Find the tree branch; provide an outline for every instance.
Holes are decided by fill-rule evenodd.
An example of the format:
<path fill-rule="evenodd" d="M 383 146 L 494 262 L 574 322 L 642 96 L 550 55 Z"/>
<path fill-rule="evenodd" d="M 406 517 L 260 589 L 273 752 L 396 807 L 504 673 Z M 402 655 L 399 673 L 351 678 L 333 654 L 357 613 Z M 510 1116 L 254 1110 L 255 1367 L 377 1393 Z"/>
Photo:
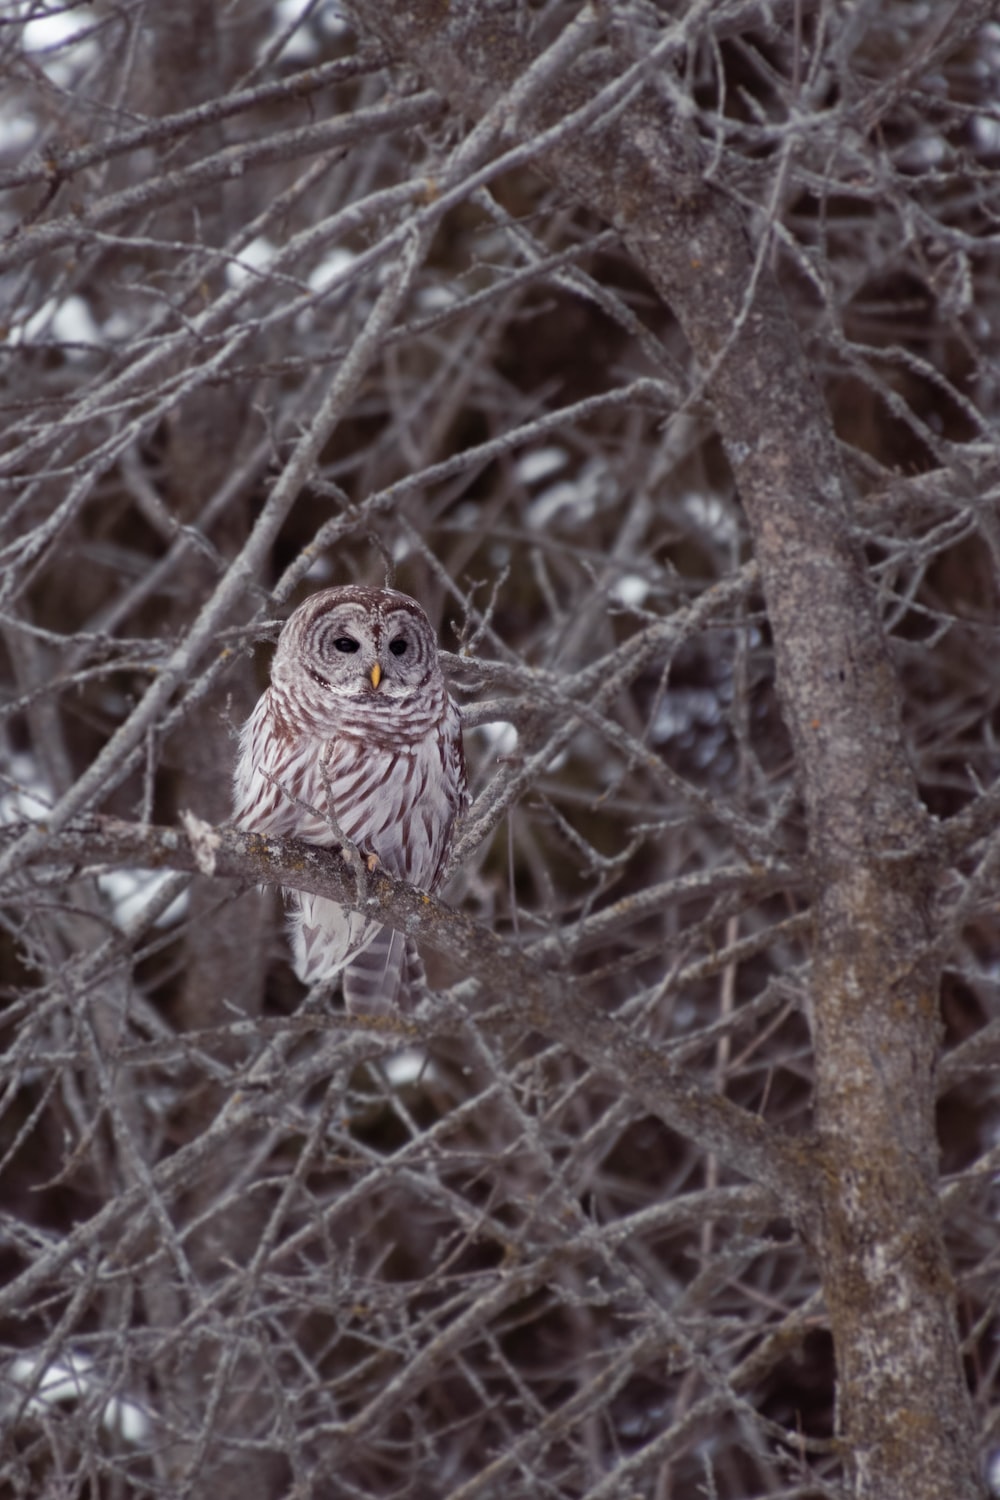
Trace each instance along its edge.
<path fill-rule="evenodd" d="M 507 1033 L 532 1029 L 564 1044 L 671 1127 L 720 1157 L 730 1168 L 771 1191 L 784 1212 L 807 1233 L 814 1217 L 815 1164 L 811 1142 L 783 1139 L 760 1119 L 676 1069 L 666 1050 L 640 1037 L 584 993 L 578 980 L 537 965 L 514 945 L 430 895 L 391 878 L 386 872 L 349 869 L 338 854 L 297 840 L 268 838 L 227 828 L 207 828 L 193 837 L 180 829 L 137 824 L 101 816 L 62 830 L 40 845 L 25 842 L 27 864 L 71 865 L 78 874 L 103 866 L 179 870 L 284 887 L 333 898 L 350 909 L 380 919 L 451 962 L 479 986 L 479 999 L 491 1002 L 489 1011 L 477 1011 L 476 1024 Z M 442 1015 L 444 1030 L 455 1026 L 455 1011 Z"/>

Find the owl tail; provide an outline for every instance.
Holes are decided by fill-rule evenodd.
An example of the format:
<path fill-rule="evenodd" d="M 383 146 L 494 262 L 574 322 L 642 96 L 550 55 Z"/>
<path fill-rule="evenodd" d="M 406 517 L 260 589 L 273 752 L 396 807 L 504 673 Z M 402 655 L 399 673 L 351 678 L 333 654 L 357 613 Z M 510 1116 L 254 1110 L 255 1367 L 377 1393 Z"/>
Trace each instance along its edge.
<path fill-rule="evenodd" d="M 414 941 L 388 927 L 381 927 L 362 952 L 353 955 L 343 977 L 345 1004 L 349 1013 L 382 1013 L 394 1006 L 404 1010 L 411 1009 L 419 1000 L 426 986 L 424 968 Z"/>
<path fill-rule="evenodd" d="M 309 985 L 330 980 L 343 971 L 349 960 L 382 930 L 360 916 L 325 898 L 309 895 L 294 899 L 289 916 L 289 927 L 296 975 L 304 983 Z"/>

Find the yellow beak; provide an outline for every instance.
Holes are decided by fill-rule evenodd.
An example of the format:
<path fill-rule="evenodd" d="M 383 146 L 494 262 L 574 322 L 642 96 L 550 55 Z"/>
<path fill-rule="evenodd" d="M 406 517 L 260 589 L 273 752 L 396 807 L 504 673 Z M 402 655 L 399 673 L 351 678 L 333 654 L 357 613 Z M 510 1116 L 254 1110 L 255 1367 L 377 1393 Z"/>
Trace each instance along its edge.
<path fill-rule="evenodd" d="M 370 676 L 373 688 L 377 689 L 381 680 L 382 674 L 381 667 L 377 663 L 372 666 Z"/>

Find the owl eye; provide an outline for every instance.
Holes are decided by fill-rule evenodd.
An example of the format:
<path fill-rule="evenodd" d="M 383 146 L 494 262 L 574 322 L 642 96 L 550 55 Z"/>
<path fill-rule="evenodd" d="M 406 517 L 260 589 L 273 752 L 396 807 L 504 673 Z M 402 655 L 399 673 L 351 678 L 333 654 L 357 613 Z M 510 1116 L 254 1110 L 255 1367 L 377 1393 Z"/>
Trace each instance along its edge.
<path fill-rule="evenodd" d="M 402 656 L 407 651 L 408 645 L 407 641 L 403 638 L 397 638 L 389 644 L 389 650 L 396 656 Z"/>
<path fill-rule="evenodd" d="M 335 649 L 343 653 L 348 654 L 356 652 L 359 648 L 359 642 L 353 638 L 347 637 L 341 637 L 334 641 Z"/>

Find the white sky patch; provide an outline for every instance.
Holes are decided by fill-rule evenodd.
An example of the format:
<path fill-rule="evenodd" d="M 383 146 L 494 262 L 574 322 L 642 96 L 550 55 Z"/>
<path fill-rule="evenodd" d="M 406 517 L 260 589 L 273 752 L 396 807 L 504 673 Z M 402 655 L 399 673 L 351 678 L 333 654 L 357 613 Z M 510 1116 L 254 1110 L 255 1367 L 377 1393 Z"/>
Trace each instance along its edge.
<path fill-rule="evenodd" d="M 74 294 L 60 301 L 49 299 L 23 322 L 13 324 L 5 342 L 17 346 L 40 342 L 76 343 L 93 345 L 103 343 L 102 332 L 84 298 Z"/>
<path fill-rule="evenodd" d="M 0 782 L 0 825 L 24 821 L 36 821 L 47 816 L 52 804 L 50 789 L 39 771 L 36 763 L 31 755 L 20 753 L 12 756 L 8 765 L 2 767 L 3 778 Z"/>
<path fill-rule="evenodd" d="M 988 1458 L 987 1467 L 987 1481 L 991 1495 L 1000 1497 L 1000 1449 L 994 1449 Z"/>
<path fill-rule="evenodd" d="M 306 64 L 316 61 L 318 52 L 317 39 L 307 26 L 298 27 L 287 39 L 279 55 L 286 62 Z M 274 7 L 272 23 L 262 52 L 295 24 L 307 8 L 308 0 L 279 0 Z"/>
<path fill-rule="evenodd" d="M 691 1001 L 678 999 L 672 1009 L 672 1019 L 677 1031 L 681 1032 L 694 1026 L 699 1021 L 699 1013 L 696 1007 Z"/>
<path fill-rule="evenodd" d="M 95 60 L 97 53 L 96 42 L 90 38 L 74 43 L 73 37 L 84 37 L 94 24 L 95 17 L 89 5 L 66 5 L 47 15 L 35 16 L 24 27 L 24 46 L 36 64 L 60 87 L 69 87 L 83 67 Z M 15 13 L 23 14 L 32 7 L 24 4 L 17 7 Z"/>
<path fill-rule="evenodd" d="M 994 153 L 1000 150 L 1000 119 L 984 115 L 976 115 L 972 121 L 972 131 L 980 148 L 988 152 Z"/>
<path fill-rule="evenodd" d="M 408 1085 L 434 1077 L 434 1065 L 428 1059 L 428 1053 L 423 1049 L 414 1047 L 405 1049 L 384 1059 L 382 1064 L 391 1083 L 397 1087 Z"/>
<path fill-rule="evenodd" d="M 134 338 L 138 324 L 134 316 L 130 313 L 121 308 L 115 308 L 105 320 L 102 327 L 102 333 L 105 344 L 119 344 L 130 338 Z"/>
<path fill-rule="evenodd" d="M 458 301 L 458 295 L 453 288 L 442 283 L 421 288 L 418 292 L 416 300 L 417 304 L 422 310 L 430 312 L 437 311 L 451 306 Z"/>
<path fill-rule="evenodd" d="M 682 507 L 693 522 L 703 530 L 711 533 L 716 539 L 730 541 L 735 540 L 737 533 L 737 521 L 731 510 L 715 494 L 699 492 L 689 492 L 681 500 Z"/>
<path fill-rule="evenodd" d="M 228 284 L 232 287 L 239 287 L 256 274 L 262 272 L 274 259 L 277 253 L 276 247 L 265 237 L 261 236 L 254 239 L 226 265 L 225 276 Z"/>
<path fill-rule="evenodd" d="M 605 489 L 607 477 L 603 463 L 593 462 L 585 465 L 576 480 L 565 480 L 548 487 L 530 503 L 527 509 L 527 520 L 529 525 L 540 530 L 544 529 L 563 512 L 562 519 L 578 521 L 587 519 L 593 515 Z"/>
<path fill-rule="evenodd" d="M 515 472 L 518 479 L 526 485 L 538 483 L 565 467 L 569 457 L 567 450 L 557 445 L 549 445 L 529 450 L 520 456 L 515 465 Z"/>
<path fill-rule="evenodd" d="M 481 511 L 479 503 L 472 501 L 464 501 L 455 508 L 452 517 L 452 524 L 457 528 L 467 527 L 478 530 Z"/>
<path fill-rule="evenodd" d="M 484 740 L 486 752 L 495 756 L 505 756 L 513 754 L 517 748 L 518 734 L 514 725 L 504 720 L 492 723 L 484 724 L 464 732 L 478 734 Z"/>
<path fill-rule="evenodd" d="M 613 583 L 610 592 L 612 599 L 626 607 L 641 607 L 645 602 L 649 594 L 651 585 L 645 577 L 637 574 L 624 574 Z"/>
<path fill-rule="evenodd" d="M 687 689 L 682 691 L 666 691 L 658 706 L 650 730 L 650 737 L 654 743 L 663 743 L 719 723 L 722 717 L 722 709 L 716 694 L 708 690 L 696 689 Z"/>
<path fill-rule="evenodd" d="M 314 293 L 326 292 L 339 278 L 344 277 L 357 258 L 355 253 L 343 247 L 336 247 L 327 253 L 312 271 L 307 279 L 307 284 Z"/>
<path fill-rule="evenodd" d="M 35 144 L 37 138 L 38 126 L 34 118 L 26 114 L 8 113 L 0 116 L 2 128 L 2 150 L 4 155 L 13 158 L 17 158 Z"/>
<path fill-rule="evenodd" d="M 14 1387 L 29 1388 L 37 1383 L 37 1387 L 27 1404 L 27 1410 L 41 1412 L 53 1406 L 87 1398 L 98 1384 L 92 1360 L 85 1355 L 72 1352 L 43 1369 L 39 1377 L 38 1363 L 29 1355 L 19 1355 L 11 1364 L 9 1378 Z M 101 1416 L 102 1426 L 130 1443 L 140 1444 L 149 1438 L 151 1429 L 149 1418 L 139 1405 L 130 1400 L 112 1396 L 104 1405 Z"/>
<path fill-rule="evenodd" d="M 310 581 L 324 584 L 330 582 L 333 576 L 333 568 L 329 555 L 324 552 L 318 554 L 311 563 L 304 576 Z"/>
<path fill-rule="evenodd" d="M 119 869 L 103 873 L 96 878 L 98 886 L 109 902 L 113 921 L 119 928 L 124 928 L 140 915 L 149 900 L 163 883 L 172 878 L 172 872 L 131 869 Z M 159 928 L 171 926 L 183 916 L 187 907 L 187 893 L 181 893 L 158 917 L 155 925 Z"/>
<path fill-rule="evenodd" d="M 307 22 L 292 33 L 279 54 L 284 62 L 308 64 L 319 60 L 318 34 L 325 40 L 342 36 L 350 31 L 349 25 L 335 0 L 321 0 L 313 7 Z M 308 10 L 308 0 L 277 0 L 273 12 L 273 22 L 263 50 L 292 27 Z"/>
<path fill-rule="evenodd" d="M 927 131 L 915 139 L 904 144 L 896 159 L 897 164 L 907 170 L 926 170 L 940 165 L 950 155 L 950 147 L 940 134 Z"/>

